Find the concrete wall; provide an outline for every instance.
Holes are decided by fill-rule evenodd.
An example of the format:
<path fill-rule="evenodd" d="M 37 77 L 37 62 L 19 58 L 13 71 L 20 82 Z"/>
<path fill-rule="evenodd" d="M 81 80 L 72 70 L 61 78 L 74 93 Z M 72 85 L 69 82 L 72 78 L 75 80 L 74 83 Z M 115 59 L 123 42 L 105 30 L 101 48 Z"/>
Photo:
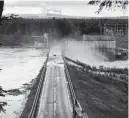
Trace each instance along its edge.
<path fill-rule="evenodd" d="M 102 35 L 83 35 L 83 42 L 87 42 L 87 46 L 88 45 L 90 49 L 94 50 L 96 53 L 94 54 L 98 55 L 96 54 L 101 53 L 109 59 L 109 61 L 114 61 L 115 59 L 115 54 L 116 56 L 115 52 L 116 46 L 116 41 L 114 39 L 116 38 L 113 36 L 108 36 L 104 35 L 106 36 Z"/>

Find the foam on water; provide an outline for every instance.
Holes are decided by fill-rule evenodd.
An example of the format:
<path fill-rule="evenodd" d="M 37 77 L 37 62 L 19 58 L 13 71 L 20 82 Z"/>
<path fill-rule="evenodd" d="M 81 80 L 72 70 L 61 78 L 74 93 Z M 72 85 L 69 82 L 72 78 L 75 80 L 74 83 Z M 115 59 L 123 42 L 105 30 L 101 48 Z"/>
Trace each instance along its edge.
<path fill-rule="evenodd" d="M 113 62 L 108 61 L 107 57 L 98 51 L 94 49 L 89 48 L 88 49 L 89 45 L 93 45 L 89 43 L 84 42 L 86 43 L 79 41 L 70 41 L 62 43 L 62 48 L 64 52 L 64 55 L 74 60 L 77 60 L 83 62 L 92 66 L 100 67 L 98 66 L 102 65 L 106 67 L 110 67 L 123 68 L 128 67 L 128 62 L 127 60 L 123 61 L 124 60 L 115 61 L 111 61 Z"/>

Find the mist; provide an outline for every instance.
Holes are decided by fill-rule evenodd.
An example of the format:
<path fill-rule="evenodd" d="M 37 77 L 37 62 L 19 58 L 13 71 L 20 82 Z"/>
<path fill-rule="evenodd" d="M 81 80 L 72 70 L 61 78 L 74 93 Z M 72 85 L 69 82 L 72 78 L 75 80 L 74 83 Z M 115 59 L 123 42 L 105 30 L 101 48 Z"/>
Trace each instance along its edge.
<path fill-rule="evenodd" d="M 107 67 L 109 67 L 124 68 L 128 66 L 128 64 L 127 60 L 125 61 L 121 60 L 123 61 L 114 61 L 110 62 L 107 57 L 107 56 L 103 54 L 103 53 L 98 50 L 95 49 L 92 43 L 87 43 L 87 41 L 77 41 L 70 39 L 64 39 L 61 44 L 61 45 L 63 52 L 64 56 L 65 56 L 76 61 L 80 61 L 84 63 L 89 64 L 89 65 L 98 67 L 102 65 L 102 66 Z M 92 47 L 94 48 L 91 48 Z"/>

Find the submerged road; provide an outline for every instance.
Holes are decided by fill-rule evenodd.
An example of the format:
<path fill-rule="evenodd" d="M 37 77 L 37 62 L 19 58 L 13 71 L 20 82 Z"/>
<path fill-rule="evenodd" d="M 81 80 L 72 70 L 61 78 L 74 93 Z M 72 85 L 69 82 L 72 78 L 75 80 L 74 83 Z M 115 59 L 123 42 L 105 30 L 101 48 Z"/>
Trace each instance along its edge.
<path fill-rule="evenodd" d="M 65 76 L 64 69 L 64 65 L 61 53 L 61 51 L 60 47 L 54 47 L 50 50 L 49 57 L 47 65 L 47 69 L 45 79 L 41 96 L 39 109 L 37 118 L 72 118 L 72 110 L 70 102 L 68 90 L 67 83 Z"/>

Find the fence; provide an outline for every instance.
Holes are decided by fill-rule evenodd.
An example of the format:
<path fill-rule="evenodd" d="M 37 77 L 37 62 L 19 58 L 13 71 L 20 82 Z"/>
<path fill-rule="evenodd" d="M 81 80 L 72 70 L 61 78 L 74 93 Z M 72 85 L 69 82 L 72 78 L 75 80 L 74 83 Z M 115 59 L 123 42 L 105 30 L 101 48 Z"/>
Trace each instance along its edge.
<path fill-rule="evenodd" d="M 38 87 L 37 88 L 37 89 L 34 100 L 32 106 L 31 110 L 28 116 L 28 118 L 36 118 L 37 108 L 38 108 L 38 104 L 40 97 L 41 92 L 43 83 L 44 82 L 44 78 L 45 76 L 47 63 L 48 59 L 48 55 L 47 54 L 47 58 L 45 62 L 44 63 L 43 69 L 39 83 Z M 49 54 L 49 53 L 48 52 L 48 54 Z"/>
<path fill-rule="evenodd" d="M 115 59 L 115 57 L 116 53 L 115 55 L 116 50 L 115 52 L 116 48 L 116 42 L 113 37 L 115 36 L 107 36 L 99 35 L 101 36 L 97 35 L 97 36 L 84 35 L 83 37 L 83 41 L 87 43 L 88 47 L 89 50 L 93 50 L 97 53 L 94 54 L 101 53 L 103 55 L 105 55 L 108 59 L 110 61 L 114 61 Z"/>
<path fill-rule="evenodd" d="M 78 40 L 70 40 L 63 42 L 64 46 L 63 44 L 62 48 L 63 46 L 65 51 L 65 46 L 69 48 L 69 47 L 72 48 L 71 46 L 73 46 L 73 49 L 76 49 L 76 47 L 80 49 L 80 52 L 82 48 L 82 52 L 86 52 L 84 53 L 90 52 L 90 54 L 100 58 L 103 57 L 107 60 L 110 61 L 115 61 L 116 49 L 116 41 L 114 40 L 103 40 L 97 39 L 99 40 L 94 40 L 92 37 L 88 36 L 85 35 L 86 40 L 76 41 Z"/>
<path fill-rule="evenodd" d="M 105 22 L 104 26 L 103 30 L 104 28 L 104 35 L 108 35 L 121 36 L 128 36 L 128 24 L 119 24 L 121 23 L 113 24 L 106 24 Z"/>
<path fill-rule="evenodd" d="M 64 64 L 65 72 L 68 83 L 68 85 L 70 93 L 71 97 L 70 95 L 73 109 L 73 118 L 88 118 L 88 116 L 84 111 L 81 106 L 76 97 L 73 86 L 71 80 L 67 65 L 65 58 L 63 56 Z"/>

